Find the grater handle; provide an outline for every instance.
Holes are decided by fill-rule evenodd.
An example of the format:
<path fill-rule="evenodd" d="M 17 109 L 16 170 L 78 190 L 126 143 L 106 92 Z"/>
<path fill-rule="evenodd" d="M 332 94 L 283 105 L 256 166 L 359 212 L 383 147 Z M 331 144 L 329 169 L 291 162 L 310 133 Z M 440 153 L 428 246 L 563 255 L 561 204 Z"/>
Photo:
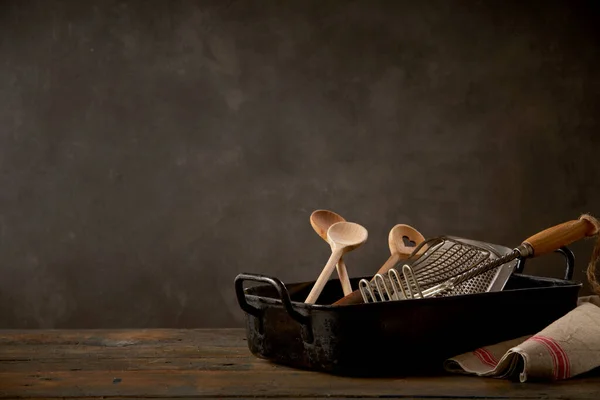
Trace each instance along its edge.
<path fill-rule="evenodd" d="M 530 247 L 532 251 L 528 256 L 537 256 L 553 252 L 562 247 L 589 236 L 594 236 L 598 231 L 595 224 L 586 219 L 581 218 L 577 220 L 568 221 L 563 223 L 546 229 L 526 239 L 523 244 Z"/>

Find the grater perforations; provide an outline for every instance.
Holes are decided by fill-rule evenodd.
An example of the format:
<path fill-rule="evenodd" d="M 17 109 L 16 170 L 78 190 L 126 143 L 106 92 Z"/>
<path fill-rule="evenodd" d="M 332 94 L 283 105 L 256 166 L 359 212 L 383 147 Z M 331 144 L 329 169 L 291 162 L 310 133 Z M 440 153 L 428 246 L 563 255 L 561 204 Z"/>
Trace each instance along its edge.
<path fill-rule="evenodd" d="M 407 297 L 412 297 L 421 292 L 447 281 L 456 276 L 497 258 L 496 254 L 482 248 L 447 238 L 437 238 L 429 241 L 430 249 L 415 260 L 406 260 L 398 264 L 386 274 L 377 274 L 371 283 L 363 279 L 359 286 L 365 302 L 396 300 Z M 438 295 L 455 295 L 486 292 L 496 278 L 498 267 L 469 279 Z M 407 266 L 410 271 L 409 278 L 405 275 Z"/>

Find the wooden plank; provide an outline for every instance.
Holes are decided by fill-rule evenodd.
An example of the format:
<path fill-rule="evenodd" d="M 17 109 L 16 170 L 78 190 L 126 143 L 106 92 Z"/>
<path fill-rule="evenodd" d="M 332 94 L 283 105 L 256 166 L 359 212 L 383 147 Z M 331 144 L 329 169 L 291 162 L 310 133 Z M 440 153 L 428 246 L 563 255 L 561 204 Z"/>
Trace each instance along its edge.
<path fill-rule="evenodd" d="M 387 398 L 385 397 L 376 396 L 364 397 L 358 397 L 354 396 L 350 397 L 299 397 L 293 396 L 291 397 L 262 397 L 271 400 L 321 400 L 326 398 L 328 400 L 366 399 Z M 191 398 L 191 399 L 214 400 L 222 399 L 225 397 L 201 397 L 195 396 L 189 397 L 185 396 L 173 397 L 145 397 L 135 396 L 135 399 L 169 400 L 179 400 Z M 474 400 L 470 397 L 427 397 L 426 400 Z M 64 397 L 49 397 L 45 396 L 42 398 L 37 398 L 35 399 L 54 400 L 64 400 Z M 132 397 L 125 397 L 118 396 L 114 397 L 110 397 L 110 400 L 132 400 Z M 92 400 L 96 399 L 101 400 L 105 400 L 108 398 L 102 397 L 78 397 L 88 400 Z M 394 398 L 407 399 L 411 399 L 406 397 L 396 397 Z"/>
<path fill-rule="evenodd" d="M 219 357 L 214 358 L 198 357 L 168 357 L 146 358 L 89 358 L 84 360 L 80 358 L 58 359 L 42 359 L 38 358 L 0 361 L 0 372 L 21 372 L 26 373 L 30 372 L 87 371 L 100 371 L 104 370 L 121 371 L 168 370 L 218 370 L 229 371 L 252 370 L 271 371 L 279 366 L 252 356 L 244 355 L 234 359 Z"/>
<path fill-rule="evenodd" d="M 338 377 L 318 373 L 278 368 L 268 373 L 261 371 L 187 371 L 167 370 L 145 371 L 90 371 L 27 373 L 0 373 L 0 397 L 37 397 L 41 396 L 62 397 L 134 396 L 143 397 L 155 396 L 172 397 L 355 397 L 359 396 L 374 397 L 453 397 L 492 398 L 597 399 L 600 389 L 599 380 L 595 378 L 579 379 L 561 382 L 550 385 L 535 383 L 523 384 L 488 378 L 452 376 L 430 378 L 422 377 L 399 379 L 362 379 Z"/>
<path fill-rule="evenodd" d="M 174 329 L 98 330 L 89 329 L 83 330 L 0 330 L 0 345 L 22 345 L 26 344 L 35 345 L 61 345 L 80 344 L 111 347 L 124 347 L 128 346 L 158 343 L 175 343 L 180 342 L 209 343 L 213 346 L 232 347 L 246 347 L 245 336 L 245 330 L 237 328 L 229 329 Z"/>
<path fill-rule="evenodd" d="M 366 399 L 386 398 L 384 397 L 377 396 L 363 397 L 364 396 L 358 397 L 354 396 L 350 397 L 299 397 L 294 396 L 290 397 L 262 397 L 271 400 L 321 400 L 325 398 L 329 400 Z M 144 397 L 136 396 L 133 398 L 140 399 L 165 400 L 180 400 L 189 398 L 193 399 L 212 400 L 217 400 L 225 398 L 223 397 L 200 397 L 196 396 L 190 397 L 183 396 L 177 397 Z M 473 400 L 473 397 L 427 397 L 426 400 Z M 114 397 L 110 397 L 110 400 L 132 400 L 132 397 L 125 397 L 118 396 Z M 78 397 L 88 400 L 92 400 L 96 399 L 101 400 L 106 400 L 106 397 Z M 64 400 L 64 397 L 48 397 L 44 396 L 43 400 Z M 396 397 L 394 398 L 407 399 L 411 399 L 406 397 Z M 39 400 L 43 398 L 35 398 Z"/>
<path fill-rule="evenodd" d="M 41 331 L 1 331 L 0 336 L 0 361 L 6 360 L 51 359 L 80 359 L 84 360 L 98 358 L 145 358 L 178 357 L 226 357 L 230 358 L 247 357 L 249 353 L 243 329 L 205 330 L 158 330 L 127 330 Z"/>
<path fill-rule="evenodd" d="M 101 357 L 106 358 L 146 358 L 175 357 L 222 357 L 233 358 L 246 357 L 249 350 L 245 348 L 217 347 L 206 345 L 163 345 L 158 345 L 136 346 L 126 348 L 77 345 L 33 346 L 29 345 L 15 346 L 3 346 L 0 356 L 0 362 L 4 360 L 27 359 L 59 359 L 63 360 L 76 359 L 84 360 Z"/>
<path fill-rule="evenodd" d="M 249 353 L 243 330 L 153 330 L 27 331 L 0 331 L 0 398 L 53 397 L 99 398 L 104 396 L 115 397 L 173 397 L 231 398 L 248 397 L 289 398 L 403 397 L 408 398 L 486 398 L 556 399 L 561 398 L 584 399 L 599 399 L 600 376 L 579 378 L 553 384 L 526 383 L 522 384 L 501 380 L 453 375 L 441 377 L 392 379 L 361 379 L 340 377 L 279 366 L 257 358 Z"/>

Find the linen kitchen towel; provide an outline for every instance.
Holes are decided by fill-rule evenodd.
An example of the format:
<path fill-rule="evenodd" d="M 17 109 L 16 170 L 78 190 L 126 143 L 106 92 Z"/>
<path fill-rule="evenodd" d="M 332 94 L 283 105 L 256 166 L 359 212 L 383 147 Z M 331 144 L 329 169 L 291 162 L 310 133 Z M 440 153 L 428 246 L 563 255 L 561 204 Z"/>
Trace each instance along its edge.
<path fill-rule="evenodd" d="M 477 349 L 446 360 L 444 368 L 450 372 L 514 379 L 518 378 L 522 382 L 530 380 L 558 380 L 567 379 L 589 371 L 600 366 L 600 296 L 588 296 L 579 298 L 577 307 L 535 335 L 526 336 Z"/>

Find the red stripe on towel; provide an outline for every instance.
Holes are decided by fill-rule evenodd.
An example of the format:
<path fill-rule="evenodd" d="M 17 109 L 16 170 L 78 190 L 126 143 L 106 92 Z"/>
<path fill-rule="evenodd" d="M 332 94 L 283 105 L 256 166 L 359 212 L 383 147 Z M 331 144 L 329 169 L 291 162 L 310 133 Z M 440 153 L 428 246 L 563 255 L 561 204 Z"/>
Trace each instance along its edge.
<path fill-rule="evenodd" d="M 532 340 L 541 343 L 548 351 L 552 359 L 553 367 L 552 371 L 553 373 L 554 379 L 558 379 L 558 359 L 556 354 L 548 344 L 539 337 L 537 336 L 533 336 L 528 340 Z"/>
<path fill-rule="evenodd" d="M 555 374 L 554 374 L 556 379 L 566 379 L 570 377 L 570 361 L 567 354 L 561 346 L 553 339 L 548 337 L 537 335 L 531 338 L 542 343 L 546 346 L 556 359 L 557 360 Z"/>
<path fill-rule="evenodd" d="M 480 348 L 479 350 L 486 354 L 487 358 L 494 364 L 494 367 L 497 366 L 498 362 L 489 350 L 488 350 L 484 348 Z"/>
<path fill-rule="evenodd" d="M 497 363 L 494 363 L 494 359 L 488 351 L 482 348 L 480 348 L 474 351 L 473 350 L 473 354 L 477 356 L 482 363 L 494 368 L 496 367 Z"/>

